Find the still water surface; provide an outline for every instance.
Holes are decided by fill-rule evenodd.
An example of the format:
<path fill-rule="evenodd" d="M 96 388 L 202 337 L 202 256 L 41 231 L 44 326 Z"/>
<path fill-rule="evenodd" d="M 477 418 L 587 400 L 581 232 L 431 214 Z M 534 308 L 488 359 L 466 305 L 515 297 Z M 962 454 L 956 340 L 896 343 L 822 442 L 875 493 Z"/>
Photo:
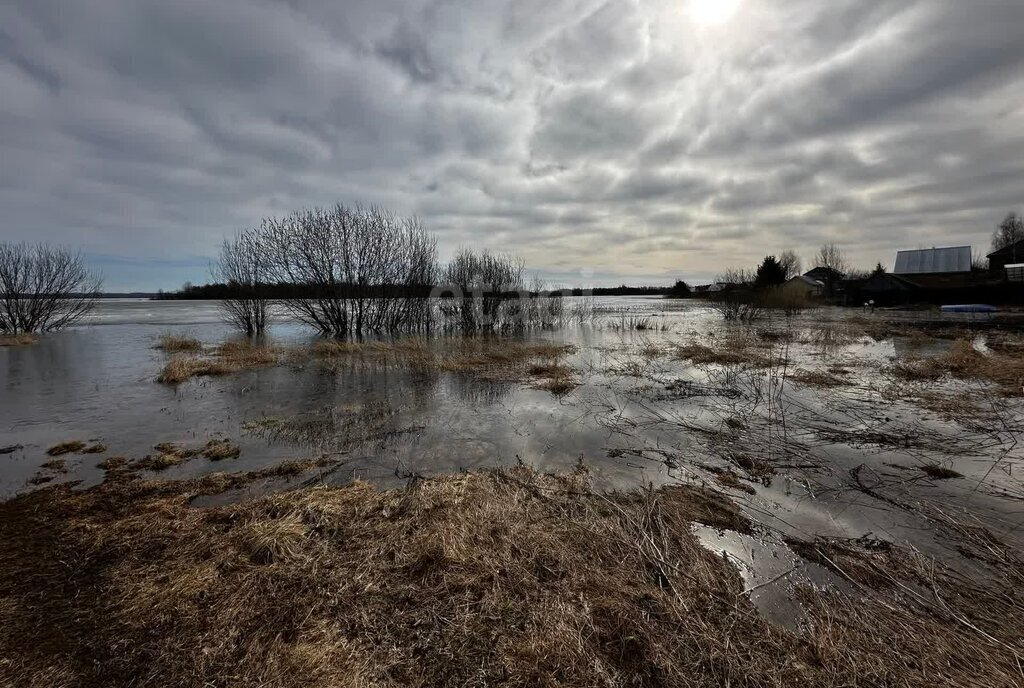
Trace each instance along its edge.
<path fill-rule="evenodd" d="M 569 360 L 581 385 L 562 397 L 523 383 L 486 381 L 460 373 L 425 374 L 397 366 L 367 363 L 332 367 L 305 360 L 167 387 L 154 381 L 168 356 L 153 347 L 161 333 L 185 333 L 211 346 L 230 338 L 214 302 L 109 300 L 79 327 L 46 336 L 33 346 L 0 349 L 0 447 L 20 446 L 0 459 L 0 499 L 28 490 L 51 445 L 68 440 L 95 440 L 107 446 L 106 455 L 68 455 L 68 471 L 55 479 L 95 485 L 105 474 L 95 464 L 105 456 L 143 457 L 159 442 L 194 444 L 227 437 L 241 446 L 241 457 L 224 463 L 198 458 L 160 473 L 175 479 L 216 471 L 248 471 L 290 460 L 330 455 L 338 465 L 301 476 L 297 482 L 270 480 L 231 494 L 202 497 L 197 503 L 215 504 L 308 481 L 340 483 L 359 477 L 387 486 L 403 484 L 409 477 L 527 462 L 542 471 L 566 470 L 585 463 L 602 489 L 627 489 L 672 481 L 698 482 L 728 492 L 768 534 L 754 547 L 735 535 L 701 531 L 701 540 L 740 561 L 757 551 L 769 565 L 750 565 L 752 587 L 778 574 L 793 558 L 781 543 L 784 537 L 875 537 L 908 544 L 947 559 L 956 548 L 919 511 L 898 506 L 938 504 L 969 516 L 1009 541 L 1021 546 L 1022 458 L 1015 441 L 1024 415 L 1019 399 L 999 399 L 998 427 L 972 427 L 895 397 L 883 370 L 899 357 L 934 355 L 950 348 L 950 341 L 850 336 L 846 323 L 862 313 L 827 309 L 758 325 L 759 332 L 740 332 L 701 304 L 652 298 L 608 298 L 595 301 L 597 317 L 588 323 L 530 337 L 577 346 Z M 675 345 L 699 339 L 727 349 L 738 334 L 770 342 L 762 352 L 774 361 L 768 370 L 724 365 L 694 365 L 671 355 Z M 835 390 L 792 384 L 785 376 L 799 369 L 819 370 L 840 364 L 851 383 Z M 311 332 L 297 323 L 277 322 L 270 335 L 277 343 L 300 344 L 315 341 Z M 758 589 L 759 606 L 770 616 L 793 619 L 792 605 L 766 586 Z M 929 463 L 955 468 L 964 478 L 934 482 L 919 470 Z M 650 319 L 642 332 L 621 328 L 634 315 Z M 820 574 L 797 566 L 781 585 Z M 273 431 L 278 420 L 288 420 L 290 432 Z M 773 344 L 775 333 L 788 332 L 786 343 Z M 721 472 L 742 477 L 730 485 Z"/>

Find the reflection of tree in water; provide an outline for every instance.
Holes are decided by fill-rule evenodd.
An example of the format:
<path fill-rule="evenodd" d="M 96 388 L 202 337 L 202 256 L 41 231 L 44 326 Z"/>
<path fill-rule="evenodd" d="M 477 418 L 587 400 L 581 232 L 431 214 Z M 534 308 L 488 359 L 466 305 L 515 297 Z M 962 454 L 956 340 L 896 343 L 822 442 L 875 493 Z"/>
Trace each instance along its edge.
<path fill-rule="evenodd" d="M 391 440 L 402 435 L 422 430 L 424 426 L 403 424 L 401 420 L 401 407 L 393 405 L 385 399 L 360 404 L 344 405 L 286 418 L 269 418 L 247 423 L 244 427 L 248 433 L 261 437 L 272 443 L 289 443 L 329 452 L 345 452 L 372 442 L 384 447 Z"/>
<path fill-rule="evenodd" d="M 506 400 L 518 385 L 515 381 L 483 379 L 457 374 L 447 376 L 446 389 L 461 401 L 473 405 L 480 406 L 497 404 Z"/>

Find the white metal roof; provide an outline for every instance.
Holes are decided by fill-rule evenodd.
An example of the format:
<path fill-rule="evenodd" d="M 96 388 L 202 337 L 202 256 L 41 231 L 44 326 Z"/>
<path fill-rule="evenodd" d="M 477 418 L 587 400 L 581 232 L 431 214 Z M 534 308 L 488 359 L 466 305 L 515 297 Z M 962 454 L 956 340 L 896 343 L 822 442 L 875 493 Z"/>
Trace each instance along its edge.
<path fill-rule="evenodd" d="M 971 270 L 971 246 L 957 246 L 959 247 L 938 248 L 898 251 L 894 274 L 918 274 L 968 272 Z"/>

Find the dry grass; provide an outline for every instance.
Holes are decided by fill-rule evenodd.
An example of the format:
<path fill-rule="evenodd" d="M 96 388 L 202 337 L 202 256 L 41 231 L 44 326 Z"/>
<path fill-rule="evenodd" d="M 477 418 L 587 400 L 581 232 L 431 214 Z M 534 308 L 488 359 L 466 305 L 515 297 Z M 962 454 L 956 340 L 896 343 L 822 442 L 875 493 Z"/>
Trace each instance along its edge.
<path fill-rule="evenodd" d="M 217 347 L 216 353 L 221 361 L 237 368 L 250 368 L 268 365 L 275 363 L 277 359 L 277 351 L 272 347 L 255 344 L 248 341 L 228 341 Z"/>
<path fill-rule="evenodd" d="M 203 456 L 212 461 L 218 461 L 226 459 L 236 458 L 242 453 L 238 446 L 226 439 L 211 439 L 203 447 L 183 447 L 177 444 L 164 442 L 155 446 L 156 454 L 152 454 L 126 464 L 115 464 L 114 469 L 126 468 L 131 471 L 145 470 L 160 471 L 183 463 L 198 456 Z"/>
<path fill-rule="evenodd" d="M 68 469 L 66 460 L 62 459 L 51 459 L 41 464 L 41 468 L 55 472 L 62 473 L 66 473 Z"/>
<path fill-rule="evenodd" d="M 228 341 L 215 348 L 212 357 L 189 354 L 176 354 L 166 364 L 157 379 L 158 383 L 179 384 L 195 377 L 211 377 L 227 375 L 240 370 L 260 367 L 276 363 L 278 359 L 278 351 L 270 347 L 258 345 L 245 341 Z"/>
<path fill-rule="evenodd" d="M 76 440 L 74 441 L 68 441 L 60 443 L 49 448 L 46 453 L 50 456 L 59 456 L 71 453 L 81 453 L 86 447 L 86 443 Z"/>
<path fill-rule="evenodd" d="M 201 342 L 196 338 L 184 335 L 178 335 L 170 333 L 164 333 L 158 339 L 155 348 L 170 353 L 192 352 L 193 353 L 201 351 L 203 347 Z"/>
<path fill-rule="evenodd" d="M 236 458 L 240 455 L 241 449 L 236 445 L 225 439 L 215 439 L 208 442 L 201 451 L 202 455 L 213 461 Z"/>
<path fill-rule="evenodd" d="M 117 480 L 81 493 L 59 485 L 0 505 L 0 685 L 292 686 L 689 686 L 1012 685 L 1019 680 L 1019 617 L 1005 617 L 999 627 L 965 616 L 977 631 L 885 592 L 834 594 L 807 589 L 808 629 L 798 636 L 761 620 L 742 593 L 741 580 L 724 560 L 700 547 L 691 532 L 690 521 L 742 530 L 744 523 L 733 506 L 711 493 L 678 485 L 652 492 L 604 497 L 590 492 L 583 474 L 547 478 L 525 469 L 416 481 L 408 489 L 381 492 L 366 484 L 300 490 L 237 505 L 202 509 L 186 506 L 198 484 Z M 231 484 L 224 476 L 210 476 L 202 485 Z"/>
<path fill-rule="evenodd" d="M 148 455 L 140 459 L 133 461 L 128 464 L 128 468 L 135 470 L 140 470 L 161 471 L 185 462 L 190 457 L 175 453 L 160 453 L 152 455 Z"/>
<path fill-rule="evenodd" d="M 817 387 L 836 387 L 848 385 L 848 381 L 840 377 L 821 371 L 811 371 L 804 369 L 799 369 L 786 378 L 801 385 Z"/>
<path fill-rule="evenodd" d="M 16 334 L 0 334 L 0 347 L 5 347 L 22 346 L 32 344 L 38 341 L 37 337 L 31 334 L 25 333 L 20 333 Z"/>
<path fill-rule="evenodd" d="M 96 467 L 106 471 L 116 471 L 127 466 L 128 462 L 127 458 L 116 456 L 114 457 L 109 457 L 99 462 Z"/>
<path fill-rule="evenodd" d="M 983 353 L 974 348 L 970 342 L 965 340 L 957 340 L 948 352 L 934 357 L 909 359 L 895 363 L 891 369 L 898 378 L 909 381 L 935 381 L 948 374 L 954 377 L 967 380 L 979 380 L 995 384 L 1006 395 L 1020 395 L 1024 390 L 1024 356 L 1017 354 Z"/>
<path fill-rule="evenodd" d="M 771 366 L 771 361 L 761 353 L 750 348 L 738 346 L 732 347 L 723 344 L 714 348 L 695 342 L 690 342 L 676 347 L 675 354 L 677 359 L 688 360 L 697 365 L 746 365 L 754 367 L 767 367 Z"/>
<path fill-rule="evenodd" d="M 578 387 L 579 383 L 574 376 L 574 370 L 562 364 L 556 358 L 547 362 L 532 365 L 529 369 L 529 374 L 538 379 L 533 386 L 550 392 L 558 396 L 565 395 Z"/>
<path fill-rule="evenodd" d="M 929 464 L 920 467 L 923 472 L 934 479 L 942 480 L 959 478 L 964 477 L 960 473 L 950 468 L 935 464 Z"/>
<path fill-rule="evenodd" d="M 384 363 L 425 372 L 446 371 L 473 375 L 480 378 L 507 381 L 524 381 L 530 378 L 529 367 L 532 361 L 557 359 L 574 351 L 572 346 L 544 343 L 523 343 L 495 337 L 435 339 L 420 337 L 408 337 L 391 341 L 356 342 L 339 340 L 321 340 L 308 347 L 285 349 L 253 344 L 247 341 L 229 341 L 215 348 L 211 357 L 188 355 L 178 355 L 168 361 L 157 380 L 169 384 L 178 384 L 194 377 L 227 375 L 239 370 L 271 365 L 283 360 L 303 361 L 311 357 L 330 365 L 340 365 L 346 362 Z M 560 376 L 555 386 L 565 388 L 571 383 L 571 378 Z"/>
<path fill-rule="evenodd" d="M 234 372 L 234 367 L 222 361 L 205 359 L 189 355 L 175 355 L 164 367 L 157 379 L 158 382 L 168 384 L 178 384 L 186 381 L 194 377 L 207 376 L 222 376 Z"/>

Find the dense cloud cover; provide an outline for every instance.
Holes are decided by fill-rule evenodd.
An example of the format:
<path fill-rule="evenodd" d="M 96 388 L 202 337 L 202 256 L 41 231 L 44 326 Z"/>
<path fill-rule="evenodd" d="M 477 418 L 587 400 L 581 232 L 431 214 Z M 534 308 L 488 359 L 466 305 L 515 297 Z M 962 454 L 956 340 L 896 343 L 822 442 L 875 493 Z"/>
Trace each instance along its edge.
<path fill-rule="evenodd" d="M 719 26 L 696 23 L 686 0 L 484 0 L 287 0 L 13 0 L 0 5 L 0 231 L 4 239 L 48 240 L 80 246 L 107 275 L 107 288 L 157 288 L 205 278 L 205 264 L 224 234 L 294 208 L 336 201 L 378 203 L 418 217 L 441 238 L 442 255 L 466 244 L 516 252 L 542 274 L 567 282 L 665 282 L 677 276 L 699 281 L 730 265 L 751 265 L 767 253 L 793 247 L 808 258 L 823 241 L 837 241 L 862 266 L 892 262 L 896 248 L 969 243 L 981 251 L 1000 216 L 1024 204 L 1024 1 L 1011 0 L 742 0 L 733 19 Z"/>

